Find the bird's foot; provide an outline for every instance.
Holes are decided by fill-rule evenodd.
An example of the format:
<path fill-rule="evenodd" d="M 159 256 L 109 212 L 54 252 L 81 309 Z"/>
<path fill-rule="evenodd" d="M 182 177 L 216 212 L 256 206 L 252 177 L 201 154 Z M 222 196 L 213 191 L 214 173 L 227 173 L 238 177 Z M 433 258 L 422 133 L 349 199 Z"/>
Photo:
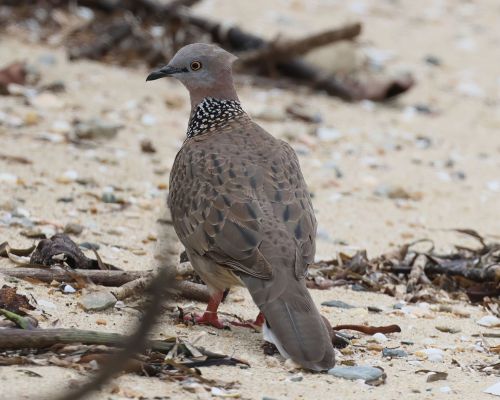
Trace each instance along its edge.
<path fill-rule="evenodd" d="M 231 324 L 235 326 L 243 327 L 253 329 L 259 332 L 261 328 L 265 320 L 265 319 L 262 313 L 259 313 L 254 321 L 249 320 L 241 321 L 231 321 Z"/>
<path fill-rule="evenodd" d="M 230 327 L 219 319 L 217 313 L 211 312 L 205 312 L 202 316 L 198 316 L 194 314 L 190 315 L 187 315 L 183 318 L 185 322 L 191 322 L 194 324 L 202 325 L 206 325 L 214 327 L 218 329 L 230 329 Z"/>

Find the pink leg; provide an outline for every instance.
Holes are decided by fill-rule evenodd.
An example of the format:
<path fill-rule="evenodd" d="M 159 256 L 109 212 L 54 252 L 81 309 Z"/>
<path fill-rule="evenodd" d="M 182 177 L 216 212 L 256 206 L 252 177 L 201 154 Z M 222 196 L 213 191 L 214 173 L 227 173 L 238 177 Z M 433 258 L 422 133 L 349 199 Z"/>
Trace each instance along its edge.
<path fill-rule="evenodd" d="M 224 325 L 218 318 L 217 311 L 220 303 L 223 297 L 223 292 L 216 292 L 210 299 L 207 305 L 207 308 L 202 316 L 194 316 L 194 321 L 196 324 L 207 325 L 212 326 L 219 329 L 227 329 L 227 325 Z M 189 321 L 193 321 L 193 318 L 190 316 L 186 316 L 183 320 Z"/>
<path fill-rule="evenodd" d="M 245 327 L 249 328 L 254 329 L 262 327 L 263 323 L 265 322 L 265 318 L 261 311 L 259 313 L 255 319 L 255 321 L 246 321 L 242 322 L 236 321 L 232 321 L 231 324 L 235 326 Z"/>

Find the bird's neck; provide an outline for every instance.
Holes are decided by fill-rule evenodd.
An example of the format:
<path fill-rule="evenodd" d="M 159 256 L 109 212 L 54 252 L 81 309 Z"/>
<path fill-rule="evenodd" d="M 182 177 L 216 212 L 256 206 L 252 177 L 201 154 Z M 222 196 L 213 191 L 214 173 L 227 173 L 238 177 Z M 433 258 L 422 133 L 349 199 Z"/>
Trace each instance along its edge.
<path fill-rule="evenodd" d="M 205 97 L 193 108 L 189 122 L 187 132 L 187 137 L 189 138 L 213 131 L 224 126 L 230 121 L 240 116 L 245 114 L 238 99 L 234 100 L 230 99 L 220 99 L 212 97 Z"/>

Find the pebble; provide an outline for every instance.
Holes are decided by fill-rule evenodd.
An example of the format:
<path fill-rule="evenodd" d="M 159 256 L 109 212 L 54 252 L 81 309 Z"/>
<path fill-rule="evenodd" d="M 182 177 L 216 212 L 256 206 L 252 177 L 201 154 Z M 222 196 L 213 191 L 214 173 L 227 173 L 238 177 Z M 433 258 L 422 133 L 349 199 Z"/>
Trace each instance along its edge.
<path fill-rule="evenodd" d="M 491 181 L 487 182 L 486 186 L 488 189 L 489 190 L 493 192 L 500 192 L 500 180 L 493 180 L 495 181 Z"/>
<path fill-rule="evenodd" d="M 96 243 L 87 242 L 83 242 L 79 244 L 79 248 L 80 247 L 90 250 L 98 250 L 100 249 L 100 245 Z"/>
<path fill-rule="evenodd" d="M 3 183 L 14 184 L 18 182 L 18 178 L 16 175 L 9 173 L 4 172 L 0 172 L 0 182 Z"/>
<path fill-rule="evenodd" d="M 241 397 L 241 395 L 237 390 L 233 389 L 227 389 L 215 387 L 211 387 L 211 392 L 212 396 L 214 396 L 226 398 L 237 398 Z"/>
<path fill-rule="evenodd" d="M 415 357 L 416 355 L 419 359 L 426 360 L 427 360 L 431 362 L 442 362 L 444 359 L 444 354 L 443 350 L 435 348 L 429 348 L 431 349 L 426 349 L 420 350 L 415 352 Z"/>
<path fill-rule="evenodd" d="M 484 390 L 482 391 L 485 393 L 492 394 L 498 396 L 500 396 L 500 381 L 490 386 Z"/>
<path fill-rule="evenodd" d="M 104 310 L 111 307 L 115 305 L 117 301 L 113 294 L 107 290 L 98 290 L 100 291 L 88 292 L 81 296 L 78 303 L 84 310 L 89 311 L 97 311 Z"/>
<path fill-rule="evenodd" d="M 106 192 L 102 194 L 101 199 L 104 203 L 117 203 L 119 202 L 118 198 L 112 193 L 110 192 Z"/>
<path fill-rule="evenodd" d="M 67 170 L 59 177 L 56 180 L 58 183 L 67 184 L 71 183 L 77 180 L 79 176 L 78 172 L 74 170 Z"/>
<path fill-rule="evenodd" d="M 457 91 L 460 93 L 466 96 L 472 97 L 479 98 L 484 96 L 484 91 L 476 84 L 477 83 L 464 81 L 458 84 Z"/>
<path fill-rule="evenodd" d="M 311 123 L 322 123 L 322 118 L 320 113 L 302 104 L 294 103 L 286 108 L 286 112 L 292 116 L 303 121 Z"/>
<path fill-rule="evenodd" d="M 146 126 L 154 126 L 157 122 L 156 117 L 150 114 L 144 114 L 141 118 L 141 123 Z"/>
<path fill-rule="evenodd" d="M 321 305 L 331 307 L 333 307 L 345 309 L 352 309 L 357 307 L 339 300 L 329 300 L 331 301 L 326 301 L 321 303 Z"/>
<path fill-rule="evenodd" d="M 382 351 L 382 355 L 383 357 L 394 358 L 406 358 L 408 355 L 409 354 L 405 351 L 401 349 L 396 349 L 384 348 Z"/>
<path fill-rule="evenodd" d="M 80 122 L 75 125 L 73 135 L 78 139 L 110 139 L 114 138 L 122 127 L 122 125 L 101 120 L 97 118 L 93 118 L 86 121 Z"/>
<path fill-rule="evenodd" d="M 381 184 L 374 190 L 374 194 L 381 197 L 386 197 L 390 199 L 416 200 L 418 196 L 411 194 L 403 188 L 399 186 L 388 185 L 386 184 Z"/>
<path fill-rule="evenodd" d="M 351 367 L 335 367 L 329 370 L 328 374 L 341 378 L 352 380 L 356 380 L 361 379 L 367 381 L 375 380 L 381 377 L 383 373 L 381 369 L 369 366 L 355 366 Z"/>
<path fill-rule="evenodd" d="M 477 321 L 477 324 L 486 327 L 500 327 L 500 320 L 498 317 L 490 315 L 483 317 Z"/>
<path fill-rule="evenodd" d="M 378 332 L 373 335 L 372 338 L 379 343 L 382 343 L 388 341 L 388 339 L 385 334 Z"/>
<path fill-rule="evenodd" d="M 45 92 L 30 98 L 30 104 L 36 108 L 43 109 L 61 109 L 65 105 L 63 101 L 55 95 L 49 92 Z"/>
<path fill-rule="evenodd" d="M 65 225 L 64 229 L 64 233 L 69 234 L 78 235 L 82 233 L 84 229 L 85 228 L 81 225 L 76 223 L 69 223 Z"/>
<path fill-rule="evenodd" d="M 299 382 L 303 380 L 303 376 L 302 373 L 297 373 L 299 374 L 293 375 L 287 378 L 287 381 L 292 382 Z"/>
<path fill-rule="evenodd" d="M 77 290 L 70 285 L 67 284 L 63 286 L 62 291 L 65 293 L 75 293 L 76 291 Z"/>
<path fill-rule="evenodd" d="M 54 121 L 51 127 L 51 129 L 53 132 L 65 134 L 70 132 L 71 130 L 71 126 L 67 121 L 63 120 L 57 120 L 55 121 Z"/>

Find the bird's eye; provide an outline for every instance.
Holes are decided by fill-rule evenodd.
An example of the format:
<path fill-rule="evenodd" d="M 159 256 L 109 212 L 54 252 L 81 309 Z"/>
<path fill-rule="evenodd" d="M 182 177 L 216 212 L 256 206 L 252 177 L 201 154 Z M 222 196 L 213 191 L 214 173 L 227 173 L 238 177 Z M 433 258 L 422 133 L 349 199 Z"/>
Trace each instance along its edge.
<path fill-rule="evenodd" d="M 201 62 L 197 61 L 193 61 L 190 66 L 191 68 L 191 70 L 196 71 L 200 69 L 201 69 L 202 66 Z"/>

